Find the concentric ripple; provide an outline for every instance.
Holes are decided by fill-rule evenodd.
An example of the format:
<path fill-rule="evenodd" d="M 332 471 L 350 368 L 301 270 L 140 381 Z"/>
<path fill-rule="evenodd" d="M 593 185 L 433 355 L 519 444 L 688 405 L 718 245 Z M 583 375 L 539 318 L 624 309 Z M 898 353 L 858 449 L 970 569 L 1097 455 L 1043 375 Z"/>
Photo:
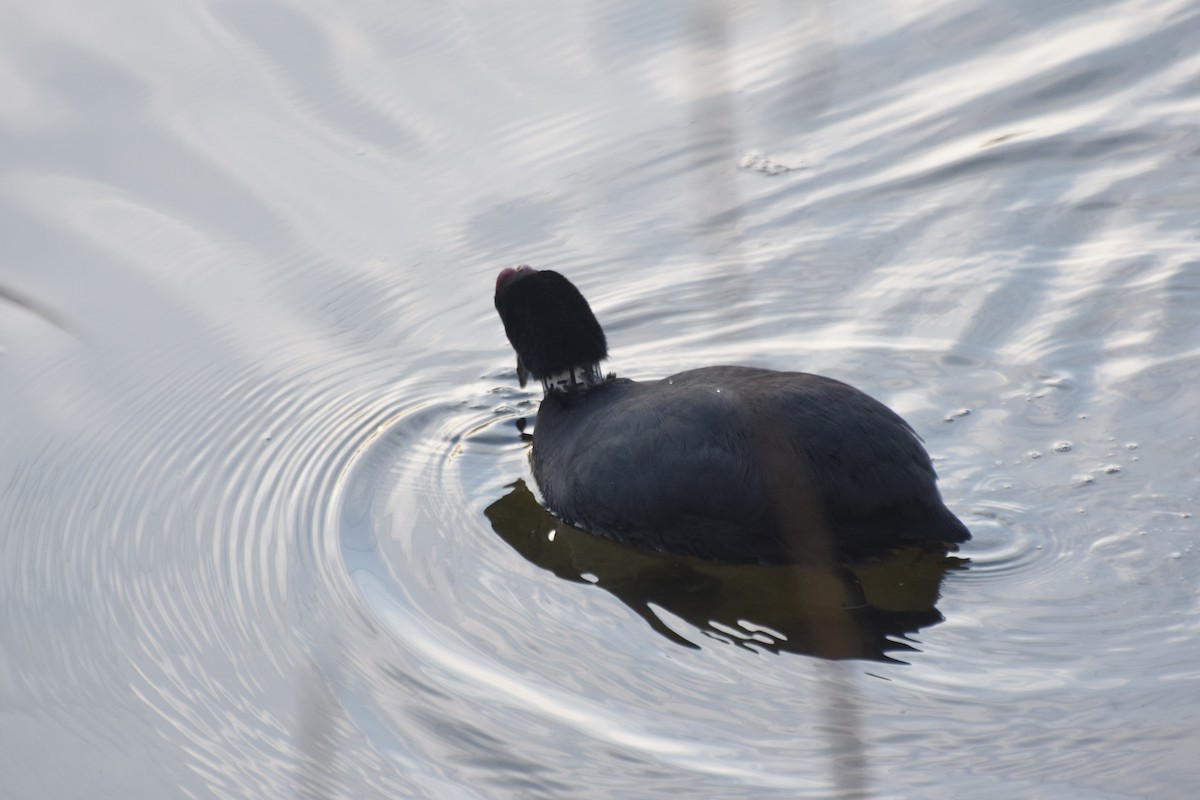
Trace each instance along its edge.
<path fill-rule="evenodd" d="M 524 761 L 516 749 L 524 728 L 533 724 L 557 738 L 565 728 L 610 747 L 627 749 L 638 757 L 690 769 L 742 775 L 758 785 L 779 785 L 779 778 L 726 762 L 716 749 L 657 733 L 650 719 L 638 719 L 628 705 L 599 702 L 574 679 L 565 686 L 530 678 L 529 649 L 569 657 L 583 631 L 571 606 L 577 599 L 556 597 L 559 587 L 533 584 L 512 551 L 480 525 L 484 502 L 507 491 L 500 480 L 478 477 L 519 474 L 524 456 L 512 412 L 534 410 L 527 394 L 502 389 L 470 403 L 428 402 L 406 408 L 359 450 L 335 496 L 342 558 L 363 606 L 390 635 L 404 660 L 415 660 L 419 671 L 456 695 L 492 709 L 475 723 L 494 727 L 486 739 L 489 757 Z M 521 768 L 537 770 L 531 762 Z"/>
<path fill-rule="evenodd" d="M 339 478 L 376 433 L 405 412 L 396 394 L 363 384 L 364 376 L 380 373 L 379 364 L 360 359 L 318 386 L 265 378 L 260 365 L 229 369 L 235 359 L 198 368 L 185 351 L 174 350 L 125 361 L 107 383 L 88 387 L 89 405 L 49 407 L 45 424 L 62 428 L 63 419 L 89 419 L 88 428 L 37 452 L 30 447 L 27 464 L 4 490 L 19 556 L 5 563 L 21 570 L 8 581 L 8 618 L 20 637 L 9 666 L 24 674 L 41 676 L 25 689 L 30 703 L 74 709 L 115 681 L 129 685 L 132 698 L 168 729 L 188 732 L 192 773 L 216 785 L 241 769 L 233 785 L 274 786 L 270 794 L 287 794 L 297 779 L 291 767 L 311 744 L 297 734 L 306 706 L 296 701 L 314 684 L 306 675 L 328 657 L 313 649 L 330 641 L 322 627 L 333 617 L 330 595 L 347 581 L 339 548 L 316 537 Z M 48 592 L 59 599 L 60 637 L 48 638 L 28 623 L 40 617 L 29 610 Z M 122 379 L 150 370 L 162 376 L 155 389 L 131 391 Z M 55 528 L 73 531 L 70 552 L 54 551 Z M 251 728 L 245 722 L 252 709 L 275 711 Z M 366 771 L 391 785 L 397 776 L 374 766 Z M 190 355 L 211 354 L 211 343 L 197 342 Z M 69 373 L 46 375 L 47 382 L 71 378 Z M 46 436 L 42 430 L 31 430 L 30 443 Z M 82 624 L 98 617 L 100 627 Z"/>

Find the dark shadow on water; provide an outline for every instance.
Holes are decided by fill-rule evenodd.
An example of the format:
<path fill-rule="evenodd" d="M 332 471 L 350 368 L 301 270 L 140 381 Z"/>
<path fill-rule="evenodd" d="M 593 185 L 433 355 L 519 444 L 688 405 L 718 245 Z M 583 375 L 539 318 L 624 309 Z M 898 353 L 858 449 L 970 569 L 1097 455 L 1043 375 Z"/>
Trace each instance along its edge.
<path fill-rule="evenodd" d="M 6 301 L 25 310 L 66 333 L 74 335 L 73 328 L 60 313 L 30 296 L 16 289 L 0 284 L 0 301 Z"/>
<path fill-rule="evenodd" d="M 773 653 L 794 652 L 832 659 L 856 658 L 883 661 L 903 661 L 890 654 L 918 649 L 905 637 L 944 620 L 935 606 L 946 571 L 966 568 L 967 561 L 938 550 L 907 548 L 882 557 L 834 567 L 803 565 L 782 566 L 730 565 L 645 552 L 595 536 L 563 523 L 542 507 L 521 479 L 510 485 L 511 491 L 484 510 L 494 530 L 525 559 L 569 581 L 592 583 L 612 593 L 645 620 L 656 632 L 689 649 L 701 647 L 667 624 L 655 609 L 660 608 L 716 641 Z"/>

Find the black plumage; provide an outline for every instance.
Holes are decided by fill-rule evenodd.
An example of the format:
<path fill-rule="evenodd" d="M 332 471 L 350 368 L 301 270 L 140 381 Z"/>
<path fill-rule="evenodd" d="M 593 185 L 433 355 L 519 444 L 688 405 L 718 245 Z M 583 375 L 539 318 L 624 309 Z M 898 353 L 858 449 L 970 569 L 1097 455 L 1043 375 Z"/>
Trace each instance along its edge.
<path fill-rule="evenodd" d="M 584 364 L 596 363 L 608 357 L 606 338 L 587 301 L 565 277 L 553 271 L 538 271 L 524 266 L 502 272 L 497 281 L 494 304 L 501 317 L 507 335 L 525 369 L 538 379 Z"/>
<path fill-rule="evenodd" d="M 539 409 L 532 452 L 533 473 L 547 505 L 557 516 L 590 532 L 647 549 L 727 562 L 793 563 L 846 558 L 924 541 L 946 546 L 969 539 L 967 528 L 943 505 L 930 460 L 913 429 L 888 407 L 843 382 L 810 374 L 731 366 L 694 369 L 652 383 L 613 378 L 567 391 L 548 391 Z M 581 294 L 561 274 L 526 269 L 501 273 L 495 301 L 520 362 L 536 376 L 593 363 L 606 352 L 601 328 Z"/>

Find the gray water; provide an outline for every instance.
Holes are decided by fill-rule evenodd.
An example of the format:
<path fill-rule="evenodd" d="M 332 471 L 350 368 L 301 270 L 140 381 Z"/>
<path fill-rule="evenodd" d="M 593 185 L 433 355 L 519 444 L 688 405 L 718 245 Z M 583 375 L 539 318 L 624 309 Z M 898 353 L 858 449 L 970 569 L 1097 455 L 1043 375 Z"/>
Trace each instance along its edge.
<path fill-rule="evenodd" d="M 0 788 L 3 798 L 556 797 L 1186 798 L 1200 781 L 1200 617 L 1197 613 L 1197 381 L 1200 377 L 1200 4 L 1188 0 L 660 3 L 152 2 L 4 4 L 0 17 Z M 692 573 L 594 542 L 538 510 L 518 420 L 533 418 L 539 393 L 519 386 L 491 297 L 497 271 L 520 262 L 564 272 L 586 293 L 609 334 L 612 370 L 639 379 L 721 362 L 817 372 L 855 384 L 907 416 L 933 453 L 947 502 L 975 533 L 953 563 L 876 568 L 889 620 L 870 653 L 835 660 L 785 628 L 789 591 L 809 587 L 802 572 Z M 713 606 L 689 606 L 674 581 L 720 589 Z"/>

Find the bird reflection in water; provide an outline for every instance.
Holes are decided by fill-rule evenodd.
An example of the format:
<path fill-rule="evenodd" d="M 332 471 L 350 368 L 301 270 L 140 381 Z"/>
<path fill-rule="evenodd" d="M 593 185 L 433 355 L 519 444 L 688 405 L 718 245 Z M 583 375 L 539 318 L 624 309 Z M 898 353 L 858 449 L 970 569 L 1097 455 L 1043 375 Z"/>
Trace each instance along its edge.
<path fill-rule="evenodd" d="M 907 636 L 944 620 L 936 608 L 941 582 L 947 571 L 965 569 L 968 562 L 934 546 L 909 547 L 850 563 L 773 565 L 726 564 L 643 551 L 573 528 L 545 510 L 522 480 L 514 482 L 507 493 L 484 510 L 494 530 L 525 559 L 569 581 L 593 583 L 615 595 L 660 634 L 681 646 L 698 649 L 700 645 L 666 622 L 656 607 L 701 632 L 709 640 L 772 653 L 795 652 L 830 659 L 903 660 L 895 654 L 917 649 Z"/>

